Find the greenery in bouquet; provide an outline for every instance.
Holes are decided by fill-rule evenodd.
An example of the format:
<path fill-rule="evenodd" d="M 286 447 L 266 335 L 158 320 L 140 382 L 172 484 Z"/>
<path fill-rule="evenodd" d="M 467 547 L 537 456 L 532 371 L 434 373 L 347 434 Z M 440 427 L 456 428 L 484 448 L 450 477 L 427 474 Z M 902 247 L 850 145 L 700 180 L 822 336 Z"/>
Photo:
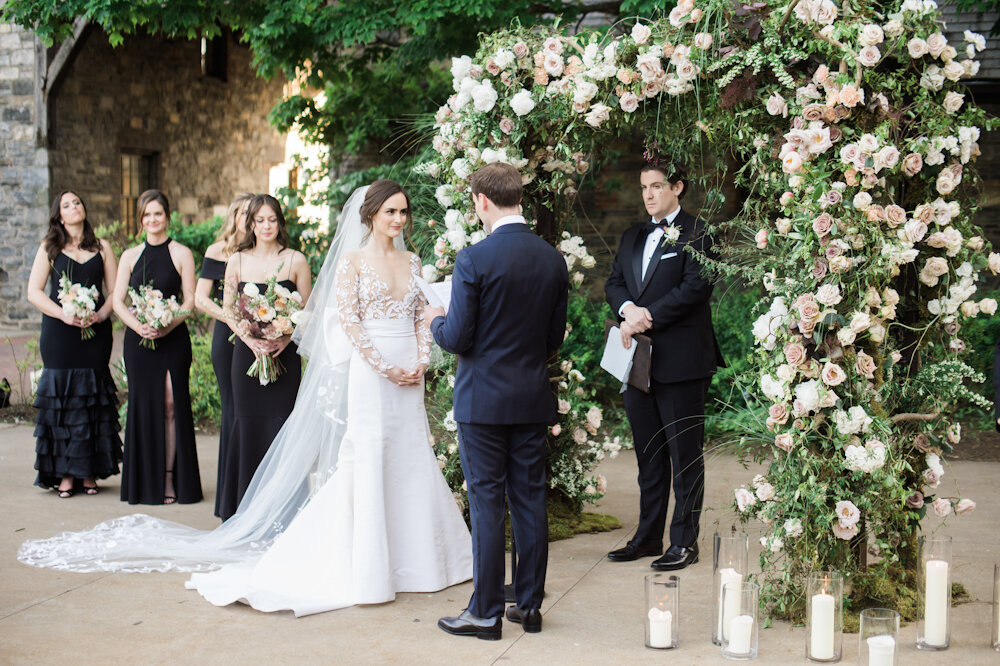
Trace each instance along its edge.
<path fill-rule="evenodd" d="M 176 317 L 188 315 L 189 311 L 182 309 L 174 296 L 164 297 L 162 291 L 156 289 L 150 284 L 141 284 L 138 289 L 129 287 L 127 293 L 131 303 L 129 310 L 138 320 L 142 324 L 149 325 L 159 330 L 168 327 Z M 151 350 L 157 349 L 155 340 L 140 338 L 140 345 Z"/>
<path fill-rule="evenodd" d="M 233 306 L 233 312 L 236 324 L 236 330 L 240 336 L 271 341 L 290 336 L 304 315 L 302 298 L 298 291 L 292 291 L 278 283 L 276 275 L 267 278 L 263 292 L 256 283 L 247 282 L 236 296 Z M 261 385 L 266 385 L 275 380 L 284 372 L 284 366 L 278 358 L 270 354 L 255 354 L 255 359 L 246 372 L 247 376 L 256 377 Z"/>
<path fill-rule="evenodd" d="M 100 294 L 96 286 L 86 287 L 79 283 L 74 283 L 68 275 L 63 273 L 59 280 L 58 300 L 65 315 L 74 317 L 86 323 L 96 314 L 97 304 Z M 86 325 L 81 328 L 81 339 L 86 340 L 92 339 L 95 335 L 92 326 Z"/>

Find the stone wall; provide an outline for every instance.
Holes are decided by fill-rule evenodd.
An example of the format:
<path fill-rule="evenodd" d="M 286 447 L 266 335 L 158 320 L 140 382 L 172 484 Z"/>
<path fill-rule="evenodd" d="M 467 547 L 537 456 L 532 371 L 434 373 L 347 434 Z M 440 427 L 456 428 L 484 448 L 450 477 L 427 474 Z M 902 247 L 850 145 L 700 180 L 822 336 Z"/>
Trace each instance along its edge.
<path fill-rule="evenodd" d="M 253 74 L 250 52 L 228 35 L 227 81 L 202 74 L 200 42 L 133 36 L 114 49 L 101 31 L 89 30 L 82 38 L 75 55 L 50 97 L 50 148 L 53 192 L 71 188 L 84 198 L 91 221 L 100 225 L 121 218 L 121 152 L 154 153 L 157 183 L 186 222 L 203 221 L 226 206 L 237 191 L 267 192 L 269 168 L 284 161 L 284 138 L 268 125 L 267 114 L 282 95 L 283 80 L 264 81 Z"/>
<path fill-rule="evenodd" d="M 37 311 L 25 301 L 28 274 L 47 219 L 49 188 L 48 153 L 39 145 L 36 124 L 41 91 L 39 85 L 40 76 L 36 70 L 36 57 L 43 54 L 36 46 L 35 35 L 11 24 L 0 24 L 0 240 L 0 327 L 29 327 L 37 324 Z"/>

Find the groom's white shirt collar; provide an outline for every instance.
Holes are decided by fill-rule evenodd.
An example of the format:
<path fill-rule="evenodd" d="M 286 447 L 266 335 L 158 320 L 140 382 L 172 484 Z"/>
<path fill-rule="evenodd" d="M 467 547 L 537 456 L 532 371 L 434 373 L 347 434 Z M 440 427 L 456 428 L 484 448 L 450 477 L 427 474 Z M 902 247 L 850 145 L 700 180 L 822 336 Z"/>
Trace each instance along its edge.
<path fill-rule="evenodd" d="M 526 224 L 526 221 L 524 217 L 520 215 L 508 215 L 497 220 L 493 223 L 492 230 L 494 232 L 502 226 L 509 224 Z"/>
<path fill-rule="evenodd" d="M 655 224 L 665 223 L 669 224 L 673 222 L 679 214 L 681 210 L 681 206 L 678 206 L 674 211 L 669 214 L 662 220 L 658 220 L 652 217 L 651 218 L 652 223 Z"/>

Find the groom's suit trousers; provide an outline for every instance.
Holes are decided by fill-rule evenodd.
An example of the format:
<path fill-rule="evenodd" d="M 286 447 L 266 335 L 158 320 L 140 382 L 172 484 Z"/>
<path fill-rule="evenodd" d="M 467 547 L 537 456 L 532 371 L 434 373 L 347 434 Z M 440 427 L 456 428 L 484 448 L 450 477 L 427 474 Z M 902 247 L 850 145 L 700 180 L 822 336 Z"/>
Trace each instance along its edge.
<path fill-rule="evenodd" d="M 468 489 L 470 516 L 472 525 L 474 568 L 474 592 L 468 607 L 470 612 L 483 619 L 500 616 L 505 608 L 503 590 L 505 570 L 504 497 L 506 492 L 518 558 L 514 587 L 517 606 L 525 608 L 540 608 L 543 596 L 548 554 L 548 531 L 546 507 L 545 450 L 546 424 L 508 425 L 491 425 L 459 423 L 459 451 Z"/>
<path fill-rule="evenodd" d="M 704 470 L 703 449 L 705 404 L 710 378 L 671 383 L 653 382 L 648 394 L 629 386 L 625 392 L 624 403 L 632 430 L 638 466 L 638 482 L 640 490 L 640 517 L 634 540 L 641 543 L 659 543 L 663 536 L 671 486 L 673 485 L 675 502 L 669 532 L 670 544 L 679 547 L 691 547 L 697 543 L 704 492 Z"/>

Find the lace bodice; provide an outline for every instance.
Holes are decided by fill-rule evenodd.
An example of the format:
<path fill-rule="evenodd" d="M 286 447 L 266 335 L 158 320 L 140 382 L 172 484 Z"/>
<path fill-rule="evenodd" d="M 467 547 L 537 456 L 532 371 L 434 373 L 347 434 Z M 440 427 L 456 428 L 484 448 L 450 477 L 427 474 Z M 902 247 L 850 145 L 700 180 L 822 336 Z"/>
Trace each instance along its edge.
<path fill-rule="evenodd" d="M 407 286 L 407 294 L 400 300 L 392 298 L 388 286 L 373 267 L 359 254 L 354 262 L 347 256 L 342 258 L 336 273 L 336 290 L 339 316 L 342 328 L 351 340 L 355 349 L 376 372 L 383 377 L 387 377 L 392 365 L 386 362 L 372 342 L 363 325 L 363 320 L 380 319 L 409 319 L 413 321 L 418 345 L 418 364 L 429 364 L 432 336 L 423 319 L 424 302 L 422 293 L 413 277 L 420 274 L 421 266 L 419 259 L 415 254 L 410 256 L 411 277 Z"/>

